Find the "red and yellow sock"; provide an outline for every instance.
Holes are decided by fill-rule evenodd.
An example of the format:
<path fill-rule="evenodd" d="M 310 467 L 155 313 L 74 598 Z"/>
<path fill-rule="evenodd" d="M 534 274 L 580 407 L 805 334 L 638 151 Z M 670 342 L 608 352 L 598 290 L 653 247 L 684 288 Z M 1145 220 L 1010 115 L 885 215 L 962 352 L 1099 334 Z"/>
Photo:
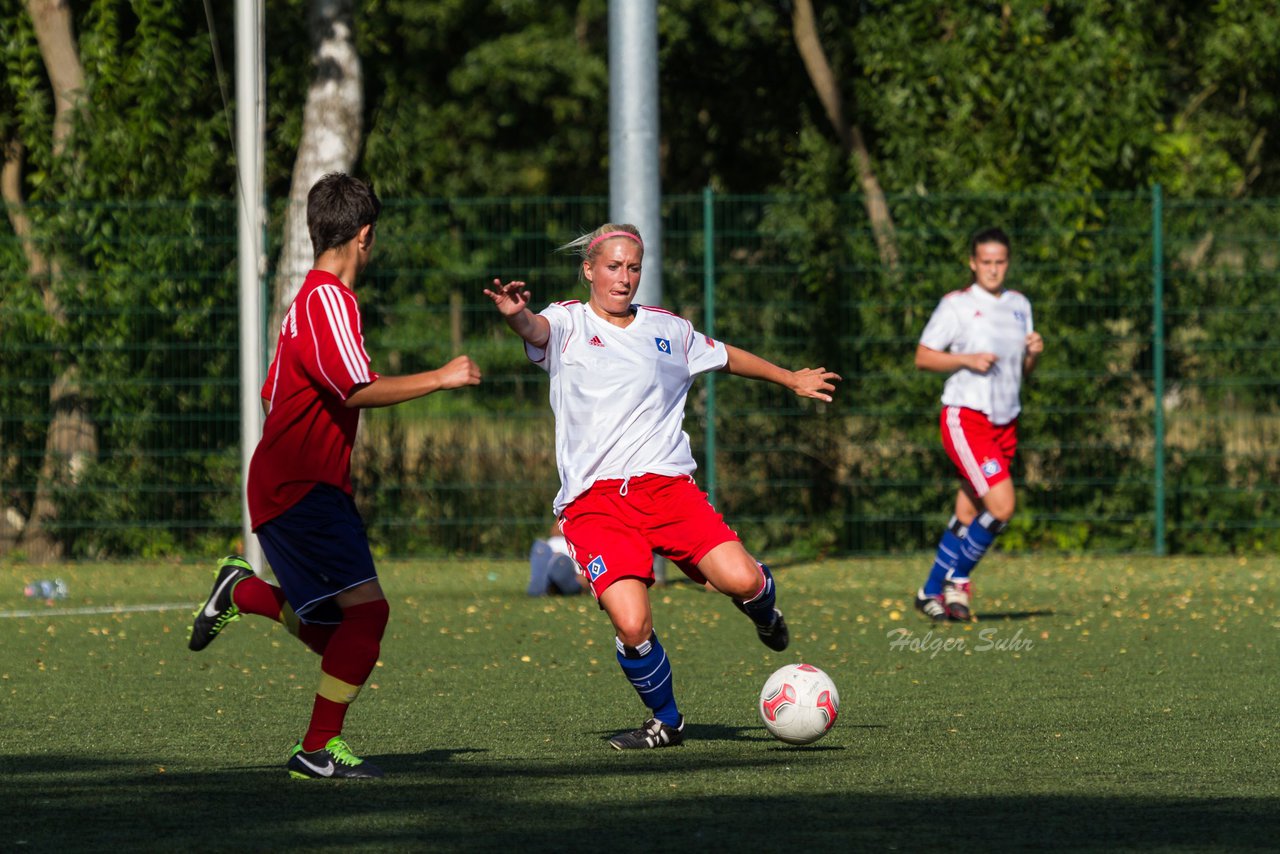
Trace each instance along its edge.
<path fill-rule="evenodd" d="M 320 749 L 341 732 L 347 709 L 359 694 L 376 664 L 389 613 L 389 607 L 385 598 L 345 608 L 342 622 L 333 630 L 322 659 L 322 677 L 314 702 L 310 724 L 302 743 L 303 750 L 309 752 Z"/>
<path fill-rule="evenodd" d="M 236 583 L 232 591 L 232 601 L 243 613 L 263 616 L 281 623 L 281 609 L 288 603 L 281 589 L 256 576 L 250 576 Z"/>
<path fill-rule="evenodd" d="M 323 655 L 332 636 L 338 627 L 334 625 L 316 625 L 301 623 L 280 588 L 255 576 L 240 580 L 232 590 L 232 600 L 242 613 L 258 615 L 283 624 L 288 632 L 298 638 L 317 654 Z"/>

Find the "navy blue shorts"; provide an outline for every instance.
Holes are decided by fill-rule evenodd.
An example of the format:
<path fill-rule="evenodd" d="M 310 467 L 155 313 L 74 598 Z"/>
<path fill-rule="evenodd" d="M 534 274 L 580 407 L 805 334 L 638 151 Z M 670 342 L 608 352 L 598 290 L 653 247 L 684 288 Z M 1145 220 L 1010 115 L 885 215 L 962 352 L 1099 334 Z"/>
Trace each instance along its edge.
<path fill-rule="evenodd" d="M 364 524 L 351 497 L 342 490 L 327 484 L 317 484 L 303 499 L 283 513 L 255 529 L 264 552 L 289 603 L 301 621 L 307 623 L 338 624 L 343 614 L 331 597 L 377 578 Z"/>

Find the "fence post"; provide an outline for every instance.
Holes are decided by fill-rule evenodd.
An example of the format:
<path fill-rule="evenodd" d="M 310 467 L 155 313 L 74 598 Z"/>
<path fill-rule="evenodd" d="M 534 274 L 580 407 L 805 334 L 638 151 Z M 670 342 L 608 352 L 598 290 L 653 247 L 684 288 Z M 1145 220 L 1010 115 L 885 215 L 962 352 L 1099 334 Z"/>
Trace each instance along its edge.
<path fill-rule="evenodd" d="M 1165 337 L 1164 333 L 1163 206 L 1162 187 L 1158 183 L 1153 185 L 1151 193 L 1152 209 L 1152 323 L 1153 393 L 1154 397 L 1153 416 L 1154 438 L 1153 472 L 1154 506 L 1154 550 L 1156 555 L 1163 556 L 1167 553 L 1165 507 L 1165 416 L 1163 402 L 1165 391 Z"/>
<path fill-rule="evenodd" d="M 705 334 L 714 338 L 715 332 L 715 258 L 714 245 L 715 233 L 714 210 L 714 193 L 710 186 L 704 188 L 703 198 L 704 244 L 703 284 L 704 310 L 703 330 Z M 716 372 L 712 371 L 707 374 L 705 442 L 705 482 L 707 496 L 714 507 L 716 498 Z"/>

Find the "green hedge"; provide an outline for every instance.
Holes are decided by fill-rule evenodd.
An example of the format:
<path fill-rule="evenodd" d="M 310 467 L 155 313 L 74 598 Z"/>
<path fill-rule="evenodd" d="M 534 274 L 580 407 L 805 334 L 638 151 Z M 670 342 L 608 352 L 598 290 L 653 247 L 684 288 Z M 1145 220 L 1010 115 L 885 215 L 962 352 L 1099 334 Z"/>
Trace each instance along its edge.
<path fill-rule="evenodd" d="M 780 388 L 717 376 L 712 410 L 706 381 L 693 389 L 687 427 L 702 458 L 709 415 L 716 427 L 716 503 L 755 550 L 772 554 L 877 553 L 929 548 L 947 514 L 956 482 L 938 442 L 936 421 L 942 377 L 915 372 L 911 360 L 922 327 L 942 294 L 967 284 L 967 235 L 983 225 L 1002 225 L 1014 239 L 1010 284 L 1029 296 L 1047 351 L 1025 392 L 1018 477 L 1020 511 L 1001 543 L 1008 549 L 1150 551 L 1156 547 L 1154 252 L 1162 249 L 1164 301 L 1165 528 L 1170 552 L 1203 553 L 1277 550 L 1280 344 L 1276 268 L 1277 201 L 1167 202 L 1157 229 L 1150 194 L 931 195 L 890 198 L 901 264 L 892 271 L 881 265 L 859 197 L 672 197 L 664 203 L 665 304 L 704 326 L 707 210 L 712 212 L 715 335 L 789 367 L 825 365 L 846 377 L 831 407 L 798 400 Z M 11 284 L 0 297 L 0 492 L 10 519 L 30 514 L 45 453 L 51 385 L 73 368 L 98 447 L 85 465 L 61 468 L 50 485 L 57 516 L 48 521 L 71 556 L 153 555 L 232 548 L 239 534 L 237 342 L 234 205 L 212 202 L 32 208 L 42 246 L 59 263 L 52 285 L 64 315 L 52 317 L 15 238 L 0 239 L 0 271 Z M 582 294 L 574 260 L 554 248 L 606 218 L 604 198 L 388 200 L 380 227 L 379 255 L 361 286 L 369 351 L 383 373 L 434 368 L 461 350 L 479 360 L 486 375 L 481 387 L 366 415 L 356 466 L 359 494 L 377 550 L 390 554 L 520 554 L 548 525 L 556 481 L 545 375 L 531 366 L 480 291 L 494 276 L 529 280 L 537 304 Z"/>

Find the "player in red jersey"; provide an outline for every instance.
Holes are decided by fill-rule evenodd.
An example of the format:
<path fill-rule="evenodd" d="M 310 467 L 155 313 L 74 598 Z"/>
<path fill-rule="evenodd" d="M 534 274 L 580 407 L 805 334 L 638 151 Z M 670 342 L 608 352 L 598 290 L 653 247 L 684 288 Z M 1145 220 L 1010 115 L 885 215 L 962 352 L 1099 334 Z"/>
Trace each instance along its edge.
<path fill-rule="evenodd" d="M 1009 468 L 1016 449 L 1021 383 L 1034 369 L 1044 347 L 1042 336 L 1034 330 L 1030 303 L 1024 295 L 1004 286 L 1010 255 L 1009 237 L 994 227 L 977 233 L 971 240 L 969 265 L 975 279 L 968 288 L 945 295 L 923 331 L 914 359 L 918 369 L 949 374 L 943 391 L 940 427 L 943 444 L 963 482 L 956 495 L 954 514 L 941 537 L 930 574 L 915 596 L 915 607 L 933 620 L 968 620 L 972 617 L 970 573 L 1011 518 L 1015 508 L 1015 491 Z"/>
<path fill-rule="evenodd" d="M 393 405 L 442 390 L 479 384 L 481 372 L 468 356 L 460 355 L 438 369 L 406 376 L 382 376 L 370 369 L 354 285 L 371 258 L 380 203 L 371 186 L 340 172 L 322 177 L 308 193 L 307 220 L 316 260 L 281 324 L 276 352 L 261 394 L 268 415 L 250 466 L 247 492 L 251 521 L 280 586 L 267 583 L 238 555 L 220 562 L 210 596 L 194 618 L 189 647 L 201 651 L 240 613 L 258 614 L 281 623 L 321 657 L 321 679 L 308 729 L 290 754 L 286 767 L 294 778 L 381 777 L 380 769 L 354 755 L 341 736 L 345 716 L 376 664 L 389 611 L 371 556 L 364 525 L 352 498 L 350 459 L 362 408 Z"/>

